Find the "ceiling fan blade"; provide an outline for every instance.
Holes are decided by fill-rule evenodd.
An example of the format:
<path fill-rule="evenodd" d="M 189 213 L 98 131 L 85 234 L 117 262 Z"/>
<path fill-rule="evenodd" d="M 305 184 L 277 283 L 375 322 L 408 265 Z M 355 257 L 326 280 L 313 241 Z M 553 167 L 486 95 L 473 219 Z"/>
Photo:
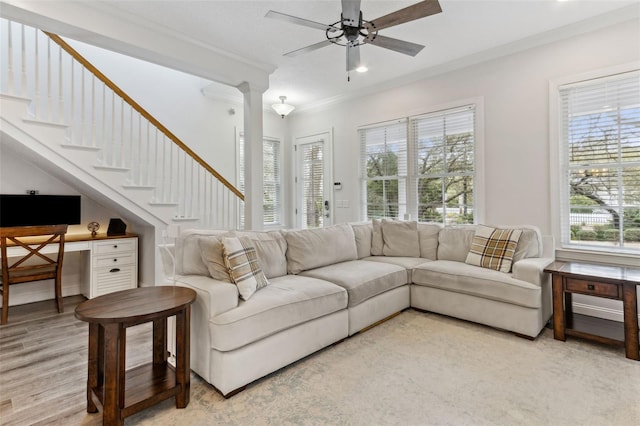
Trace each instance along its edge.
<path fill-rule="evenodd" d="M 366 43 L 392 50 L 401 53 L 412 56 L 416 56 L 425 46 L 418 44 L 405 41 L 393 38 L 380 35 L 377 35 L 370 38 L 368 37 L 363 41 Z"/>
<path fill-rule="evenodd" d="M 346 64 L 347 64 L 346 68 L 347 72 L 353 71 L 360 66 L 360 54 L 359 45 L 354 46 L 350 43 L 348 43 L 346 51 Z"/>
<path fill-rule="evenodd" d="M 357 27 L 360 21 L 360 8 L 361 0 L 342 0 L 342 18 L 346 25 Z"/>
<path fill-rule="evenodd" d="M 324 31 L 333 32 L 337 31 L 337 28 L 327 25 L 313 21 L 293 16 L 270 10 L 265 16 L 266 17 L 304 26 L 322 30 Z"/>
<path fill-rule="evenodd" d="M 301 54 L 308 53 L 326 46 L 333 44 L 330 40 L 324 40 L 320 42 L 310 45 L 306 47 L 289 52 L 284 54 L 283 56 L 291 57 L 295 57 Z"/>
<path fill-rule="evenodd" d="M 369 25 L 376 31 L 393 26 L 443 12 L 437 0 L 425 0 L 376 19 L 370 22 Z"/>

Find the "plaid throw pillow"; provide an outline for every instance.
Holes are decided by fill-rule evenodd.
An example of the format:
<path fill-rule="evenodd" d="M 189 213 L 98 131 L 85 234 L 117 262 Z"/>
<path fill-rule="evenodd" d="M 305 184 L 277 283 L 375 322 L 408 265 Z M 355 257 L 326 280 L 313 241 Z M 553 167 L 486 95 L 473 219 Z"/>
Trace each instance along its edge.
<path fill-rule="evenodd" d="M 471 248 L 466 259 L 465 263 L 507 273 L 511 271 L 512 261 L 518 241 L 522 233 L 522 230 L 510 229 L 500 229 L 479 225 L 472 241 Z"/>
<path fill-rule="evenodd" d="M 256 249 L 252 246 L 251 241 L 247 238 L 226 237 L 222 239 L 223 247 L 223 258 L 232 282 L 237 285 L 240 295 L 243 300 L 247 300 L 259 289 L 268 285 L 268 281 L 261 268 L 257 258 Z"/>

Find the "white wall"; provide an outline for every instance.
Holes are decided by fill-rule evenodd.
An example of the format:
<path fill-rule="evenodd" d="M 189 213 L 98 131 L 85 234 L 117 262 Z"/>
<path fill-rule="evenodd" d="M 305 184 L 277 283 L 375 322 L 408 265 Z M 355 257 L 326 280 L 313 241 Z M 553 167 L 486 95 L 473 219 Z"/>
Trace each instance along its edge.
<path fill-rule="evenodd" d="M 460 100 L 478 97 L 484 98 L 484 164 L 479 164 L 485 175 L 485 199 L 477 202 L 484 203 L 485 215 L 484 222 L 495 224 L 531 224 L 539 226 L 545 234 L 551 233 L 549 180 L 550 176 L 549 163 L 548 88 L 550 79 L 640 59 L 639 25 L 637 20 L 627 22 L 429 78 L 409 84 L 320 109 L 301 111 L 291 116 L 291 136 L 297 137 L 334 127 L 334 181 L 341 181 L 343 190 L 335 193 L 336 200 L 351 199 L 350 209 L 335 209 L 335 222 L 355 221 L 360 218 L 358 202 L 360 195 L 358 168 L 359 150 L 357 134 L 358 126 L 426 112 L 437 106 Z M 375 66 L 371 66 L 370 72 L 375 72 Z"/>

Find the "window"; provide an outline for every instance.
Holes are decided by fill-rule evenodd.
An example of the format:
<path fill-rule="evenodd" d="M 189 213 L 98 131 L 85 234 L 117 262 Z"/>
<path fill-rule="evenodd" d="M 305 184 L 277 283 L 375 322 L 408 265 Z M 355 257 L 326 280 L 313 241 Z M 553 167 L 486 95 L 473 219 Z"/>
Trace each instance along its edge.
<path fill-rule="evenodd" d="M 640 71 L 636 71 L 559 86 L 561 132 L 560 137 L 561 159 L 560 163 L 561 217 L 560 225 L 562 245 L 605 251 L 640 251 Z"/>
<path fill-rule="evenodd" d="M 475 149 L 475 109 L 472 105 L 459 109 L 449 110 L 418 117 L 410 120 L 413 131 L 415 171 L 417 190 L 417 217 L 419 221 L 436 222 L 447 224 L 474 223 L 473 209 Z"/>
<path fill-rule="evenodd" d="M 263 144 L 263 222 L 265 227 L 274 226 L 280 226 L 282 222 L 281 176 L 281 145 L 279 140 L 271 138 L 264 138 Z M 244 138 L 242 133 L 239 137 L 239 188 L 241 192 L 245 193 L 244 176 Z M 244 228 L 244 209 L 240 207 L 240 228 Z"/>
<path fill-rule="evenodd" d="M 363 187 L 362 192 L 364 200 L 363 212 L 365 212 L 365 218 L 379 218 L 383 217 L 394 218 L 402 217 L 406 210 L 407 154 L 407 127 L 406 120 L 402 120 L 366 128 L 358 129 L 361 143 L 361 170 L 363 174 Z"/>
<path fill-rule="evenodd" d="M 476 131 L 475 105 L 465 105 L 390 123 L 385 123 L 359 129 L 361 145 L 361 165 L 363 185 L 363 200 L 362 205 L 363 219 L 376 218 L 399 218 L 410 217 L 427 222 L 437 222 L 445 224 L 474 223 Z"/>

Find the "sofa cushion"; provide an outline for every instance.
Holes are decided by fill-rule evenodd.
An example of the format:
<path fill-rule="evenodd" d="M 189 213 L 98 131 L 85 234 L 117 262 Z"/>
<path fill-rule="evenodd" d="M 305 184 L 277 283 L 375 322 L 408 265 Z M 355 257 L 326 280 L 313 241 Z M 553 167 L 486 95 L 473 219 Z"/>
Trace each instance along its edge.
<path fill-rule="evenodd" d="M 237 231 L 233 234 L 239 237 L 248 238 L 251 242 L 256 251 L 261 267 L 265 275 L 268 279 L 282 276 L 287 274 L 287 261 L 286 256 L 287 244 L 283 235 L 278 231 L 259 232 L 255 231 Z"/>
<path fill-rule="evenodd" d="M 400 266 L 406 269 L 407 273 L 407 282 L 410 283 L 412 282 L 412 272 L 413 268 L 426 262 L 430 262 L 431 260 L 422 258 L 410 257 L 402 257 L 380 256 L 372 256 L 361 259 L 365 261 L 379 262 L 391 264 L 395 265 Z"/>
<path fill-rule="evenodd" d="M 288 275 L 271 279 L 269 285 L 257 292 L 247 301 L 240 301 L 237 307 L 210 319 L 211 344 L 214 349 L 221 351 L 230 351 L 310 320 L 347 308 L 347 294 L 344 289 L 328 282 L 308 277 Z"/>
<path fill-rule="evenodd" d="M 399 221 L 383 219 L 381 224 L 383 241 L 383 255 L 388 256 L 420 257 L 420 248 L 417 227 L 417 222 L 413 221 Z"/>
<path fill-rule="evenodd" d="M 175 248 L 175 270 L 176 274 L 189 275 L 209 275 L 209 271 L 200 254 L 201 250 L 199 243 L 199 237 L 216 236 L 220 236 L 226 234 L 231 235 L 228 230 L 220 230 L 189 229 L 181 232 L 176 241 Z"/>
<path fill-rule="evenodd" d="M 371 256 L 378 256 L 383 255 L 383 238 L 382 233 L 381 220 L 377 219 L 372 219 L 372 235 Z"/>
<path fill-rule="evenodd" d="M 435 223 L 418 223 L 417 225 L 420 250 L 420 257 L 432 260 L 437 260 L 438 240 L 439 232 L 443 229 L 442 225 Z"/>
<path fill-rule="evenodd" d="M 476 230 L 470 250 L 465 261 L 469 264 L 499 271 L 507 273 L 511 271 L 512 261 L 518 241 L 523 231 L 516 229 L 511 229 L 495 228 L 482 225 L 479 225 Z"/>
<path fill-rule="evenodd" d="M 372 223 L 355 223 L 351 225 L 354 233 L 357 251 L 358 259 L 365 257 L 371 256 L 372 238 Z"/>
<path fill-rule="evenodd" d="M 243 237 L 226 237 L 222 239 L 224 261 L 231 281 L 237 285 L 241 298 L 247 300 L 258 290 L 268 285 L 268 281 L 261 268 L 257 257 L 256 250 L 249 238 Z"/>
<path fill-rule="evenodd" d="M 400 266 L 385 263 L 371 262 L 362 260 L 346 261 L 323 267 L 302 272 L 301 275 L 320 279 L 328 281 L 338 285 L 346 289 L 349 295 L 348 306 L 354 306 L 372 297 L 394 288 L 407 284 L 407 276 L 406 269 Z"/>
<path fill-rule="evenodd" d="M 449 226 L 445 227 L 439 232 L 438 239 L 437 260 L 448 260 L 461 262 L 465 262 L 467 256 L 471 246 L 471 243 L 475 234 L 475 225 L 461 225 L 457 226 Z"/>
<path fill-rule="evenodd" d="M 322 228 L 287 231 L 283 231 L 287 244 L 287 255 L 288 273 L 297 274 L 303 271 L 340 262 L 357 259 L 357 251 L 353 229 L 347 224 L 341 224 Z"/>
<path fill-rule="evenodd" d="M 227 282 L 231 282 L 227 267 L 224 260 L 223 253 L 223 247 L 221 239 L 224 238 L 223 235 L 232 235 L 230 234 L 226 233 L 221 235 L 199 236 L 197 240 L 200 250 L 197 256 L 205 266 L 207 273 L 205 274 L 196 273 L 194 267 L 184 268 L 193 272 L 183 275 L 208 275 L 217 280 Z M 197 265 L 193 260 L 190 264 Z M 187 265 L 186 260 L 184 265 Z"/>
<path fill-rule="evenodd" d="M 414 268 L 412 277 L 414 285 L 426 286 L 485 298 L 532 308 L 541 308 L 541 288 L 533 284 L 513 278 L 512 275 L 455 261 L 448 261 L 438 260 L 431 262 L 427 262 Z"/>

